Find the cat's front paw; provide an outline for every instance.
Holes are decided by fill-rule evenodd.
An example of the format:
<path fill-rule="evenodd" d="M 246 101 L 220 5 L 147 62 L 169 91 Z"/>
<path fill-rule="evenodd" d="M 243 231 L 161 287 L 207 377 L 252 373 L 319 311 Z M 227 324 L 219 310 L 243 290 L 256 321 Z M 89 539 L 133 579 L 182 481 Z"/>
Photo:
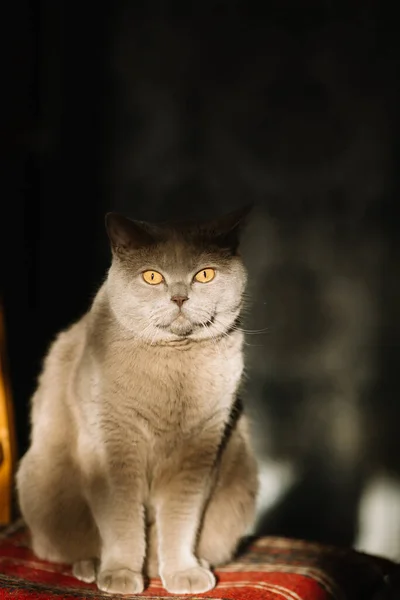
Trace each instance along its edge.
<path fill-rule="evenodd" d="M 195 594 L 207 592 L 215 587 L 216 583 L 215 577 L 210 570 L 201 566 L 198 566 L 185 570 L 162 575 L 162 581 L 164 586 L 168 592 L 176 594 Z"/>
<path fill-rule="evenodd" d="M 117 594 L 137 594 L 143 592 L 144 588 L 144 583 L 142 574 L 137 572 L 132 571 L 129 569 L 119 569 L 115 570 L 105 570 L 99 573 L 97 580 L 97 585 L 100 590 L 108 593 Z"/>
<path fill-rule="evenodd" d="M 78 580 L 83 581 L 87 583 L 91 583 L 95 581 L 96 577 L 96 562 L 92 558 L 87 560 L 83 560 L 75 562 L 72 570 L 74 575 Z"/>

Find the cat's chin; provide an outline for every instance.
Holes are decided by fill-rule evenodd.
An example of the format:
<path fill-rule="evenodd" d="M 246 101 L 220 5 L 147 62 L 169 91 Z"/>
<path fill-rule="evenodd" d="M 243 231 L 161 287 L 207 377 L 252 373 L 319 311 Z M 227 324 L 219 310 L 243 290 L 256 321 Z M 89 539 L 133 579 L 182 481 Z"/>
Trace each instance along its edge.
<path fill-rule="evenodd" d="M 179 315 L 171 324 L 169 328 L 172 333 L 181 337 L 190 335 L 193 331 L 193 325 L 190 320 L 183 316 L 184 315 Z"/>

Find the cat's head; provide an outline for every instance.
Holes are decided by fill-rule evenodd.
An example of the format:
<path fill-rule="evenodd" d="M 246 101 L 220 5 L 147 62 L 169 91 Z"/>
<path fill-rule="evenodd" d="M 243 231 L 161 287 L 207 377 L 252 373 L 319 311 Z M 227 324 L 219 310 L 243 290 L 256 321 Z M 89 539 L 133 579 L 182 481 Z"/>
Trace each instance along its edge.
<path fill-rule="evenodd" d="M 240 233 L 251 207 L 247 207 L 219 219 L 205 222 L 180 222 L 157 224 L 133 221 L 115 213 L 109 213 L 106 217 L 106 226 L 111 245 L 113 258 L 107 281 L 107 289 L 111 308 L 117 321 L 135 335 L 151 343 L 165 342 L 189 337 L 193 339 L 206 339 L 226 334 L 234 324 L 241 310 L 246 282 L 246 272 L 238 252 Z"/>

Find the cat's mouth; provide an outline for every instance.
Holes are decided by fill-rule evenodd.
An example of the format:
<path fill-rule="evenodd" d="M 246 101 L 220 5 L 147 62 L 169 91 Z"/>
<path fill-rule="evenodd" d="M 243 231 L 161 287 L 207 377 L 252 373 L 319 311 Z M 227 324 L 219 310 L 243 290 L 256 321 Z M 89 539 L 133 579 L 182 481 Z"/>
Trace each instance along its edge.
<path fill-rule="evenodd" d="M 190 335 L 192 333 L 195 326 L 190 320 L 187 316 L 180 312 L 176 318 L 172 322 L 168 324 L 158 324 L 157 327 L 164 330 L 179 336 L 182 337 Z"/>
<path fill-rule="evenodd" d="M 171 332 L 177 335 L 182 336 L 186 336 L 192 333 L 194 326 L 192 322 L 181 312 L 175 320 L 171 323 L 169 328 Z"/>
<path fill-rule="evenodd" d="M 190 335 L 195 331 L 202 328 L 206 328 L 210 326 L 214 323 L 215 317 L 211 316 L 207 322 L 194 322 L 189 319 L 184 313 L 180 312 L 176 318 L 168 325 L 158 325 L 158 327 L 162 329 L 170 332 L 181 337 L 185 337 Z"/>

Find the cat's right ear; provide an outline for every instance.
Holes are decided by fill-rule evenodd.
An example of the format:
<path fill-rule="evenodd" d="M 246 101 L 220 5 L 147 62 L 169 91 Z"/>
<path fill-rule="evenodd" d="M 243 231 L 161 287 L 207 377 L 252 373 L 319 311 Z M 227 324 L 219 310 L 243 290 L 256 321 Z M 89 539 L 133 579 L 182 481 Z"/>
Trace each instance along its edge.
<path fill-rule="evenodd" d="M 153 236 L 147 228 L 145 223 L 134 221 L 117 213 L 110 212 L 106 215 L 105 220 L 106 228 L 113 252 L 118 254 L 122 254 L 154 244 L 155 240 Z"/>

